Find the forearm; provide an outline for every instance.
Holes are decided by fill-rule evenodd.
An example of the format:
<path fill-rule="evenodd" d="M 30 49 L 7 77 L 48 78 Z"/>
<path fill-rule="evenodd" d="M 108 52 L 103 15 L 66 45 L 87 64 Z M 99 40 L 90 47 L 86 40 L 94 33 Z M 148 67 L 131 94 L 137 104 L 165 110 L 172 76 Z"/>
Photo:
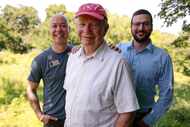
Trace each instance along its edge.
<path fill-rule="evenodd" d="M 128 113 L 122 113 L 118 115 L 118 118 L 116 122 L 116 127 L 132 127 L 132 121 L 133 123 L 135 113 L 134 112 L 130 112 Z"/>
<path fill-rule="evenodd" d="M 40 119 L 40 117 L 42 114 L 42 110 L 41 110 L 39 101 L 38 97 L 34 94 L 30 94 L 32 93 L 28 94 L 28 99 L 32 108 L 39 119 Z"/>
<path fill-rule="evenodd" d="M 161 117 L 164 115 L 171 105 L 172 104 L 173 90 L 173 89 L 168 88 L 168 89 L 166 88 L 164 89 L 168 91 L 165 91 L 160 93 L 160 96 L 158 100 L 154 105 L 152 108 L 152 110 L 144 119 L 144 120 L 147 124 L 152 125 L 156 123 L 160 118 Z M 168 93 L 166 94 L 161 94 L 163 93 Z"/>
<path fill-rule="evenodd" d="M 35 84 L 30 82 L 30 84 L 27 88 L 27 95 L 28 101 L 29 101 L 32 108 L 39 119 L 41 118 L 39 117 L 43 114 L 41 109 L 40 106 L 39 100 L 36 92 L 37 90 L 37 85 L 32 85 Z"/>
<path fill-rule="evenodd" d="M 160 118 L 161 117 L 164 115 L 171 105 L 172 100 L 172 96 L 171 98 L 167 98 L 167 96 L 165 100 L 161 99 L 160 98 L 156 104 L 155 102 L 155 104 L 152 109 L 152 110 L 144 119 L 145 122 L 150 125 L 154 125 Z"/>

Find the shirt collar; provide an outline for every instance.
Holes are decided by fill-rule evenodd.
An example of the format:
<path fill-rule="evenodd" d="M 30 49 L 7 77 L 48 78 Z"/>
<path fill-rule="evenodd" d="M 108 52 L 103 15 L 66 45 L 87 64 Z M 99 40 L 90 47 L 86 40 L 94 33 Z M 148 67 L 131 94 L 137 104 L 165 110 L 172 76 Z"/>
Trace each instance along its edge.
<path fill-rule="evenodd" d="M 153 53 L 154 45 L 153 46 L 151 39 L 150 42 L 145 48 L 143 51 L 146 50 L 151 52 L 152 53 Z M 127 50 L 129 50 L 134 49 L 133 42 L 132 40 L 127 48 Z"/>
<path fill-rule="evenodd" d="M 103 61 L 104 57 L 105 51 L 104 49 L 109 46 L 107 44 L 107 43 L 104 41 L 100 46 L 93 54 L 89 56 L 85 56 L 84 52 L 84 48 L 82 47 L 80 48 L 76 55 L 81 58 L 87 60 L 95 58 L 96 59 L 100 59 L 98 60 Z"/>
<path fill-rule="evenodd" d="M 55 53 L 53 54 L 57 54 L 60 55 L 58 54 L 70 53 L 71 51 L 71 49 L 72 47 L 68 45 L 66 45 L 65 49 L 63 50 L 65 51 L 63 51 L 59 53 L 58 53 L 54 51 L 52 46 L 49 48 L 51 52 Z"/>

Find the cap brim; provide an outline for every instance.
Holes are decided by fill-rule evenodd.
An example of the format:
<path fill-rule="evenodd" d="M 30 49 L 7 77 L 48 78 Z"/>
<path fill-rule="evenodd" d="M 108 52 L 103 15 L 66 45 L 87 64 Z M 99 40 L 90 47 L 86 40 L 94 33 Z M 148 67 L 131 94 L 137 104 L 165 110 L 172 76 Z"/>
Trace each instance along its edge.
<path fill-rule="evenodd" d="M 89 12 L 78 12 L 80 13 L 76 13 L 75 17 L 77 17 L 83 15 L 88 15 L 93 17 L 99 20 L 103 20 L 104 18 L 104 16 L 96 14 L 97 13 Z"/>

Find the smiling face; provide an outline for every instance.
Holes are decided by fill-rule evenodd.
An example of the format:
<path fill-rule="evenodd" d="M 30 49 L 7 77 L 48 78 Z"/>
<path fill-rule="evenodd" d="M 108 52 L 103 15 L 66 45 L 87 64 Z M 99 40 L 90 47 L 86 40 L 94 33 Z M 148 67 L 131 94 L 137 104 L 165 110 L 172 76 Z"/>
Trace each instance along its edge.
<path fill-rule="evenodd" d="M 84 47 L 86 47 L 90 46 L 95 48 L 95 49 L 99 47 L 103 41 L 104 40 L 104 36 L 106 32 L 106 28 L 107 29 L 105 25 L 108 25 L 106 24 L 105 24 L 104 20 L 98 20 L 95 18 L 91 16 L 83 15 L 78 17 L 77 17 L 76 21 L 77 31 L 78 34 L 81 42 Z"/>
<path fill-rule="evenodd" d="M 69 31 L 69 27 L 66 20 L 64 16 L 60 15 L 55 15 L 57 16 L 52 17 L 50 27 L 50 32 L 52 36 L 53 42 L 53 43 L 60 44 L 66 44 L 67 42 Z"/>
<path fill-rule="evenodd" d="M 146 43 L 149 39 L 150 36 L 152 32 L 152 24 L 151 17 L 149 15 L 145 14 L 138 14 L 140 15 L 135 15 L 132 20 L 131 25 L 131 32 L 135 41 L 138 43 Z"/>

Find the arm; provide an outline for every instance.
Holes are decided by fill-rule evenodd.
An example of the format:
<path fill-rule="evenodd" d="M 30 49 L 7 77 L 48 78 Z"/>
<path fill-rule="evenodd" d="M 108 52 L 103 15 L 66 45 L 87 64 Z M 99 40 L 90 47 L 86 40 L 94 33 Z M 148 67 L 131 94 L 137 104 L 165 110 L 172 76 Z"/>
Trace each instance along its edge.
<path fill-rule="evenodd" d="M 57 118 L 47 115 L 43 114 L 43 113 L 40 107 L 39 100 L 37 95 L 37 91 L 39 84 L 40 83 L 34 83 L 36 82 L 29 81 L 29 83 L 27 89 L 27 96 L 32 108 L 33 108 L 34 111 L 38 119 L 44 123 L 45 124 L 46 124 L 51 120 L 57 120 Z"/>
<path fill-rule="evenodd" d="M 39 100 L 37 94 L 38 83 L 37 83 L 30 81 L 29 80 L 29 84 L 27 88 L 27 96 L 32 108 L 33 108 L 34 111 L 38 118 L 40 119 L 40 118 L 42 114 L 41 108 L 40 107 Z"/>
<path fill-rule="evenodd" d="M 133 83 L 132 82 L 131 71 L 129 66 L 125 59 L 122 59 L 120 62 L 121 65 L 118 66 L 118 70 L 116 83 L 119 84 L 114 88 L 116 88 L 115 95 L 115 102 L 117 109 L 118 113 L 118 117 L 116 121 L 116 127 L 128 127 L 132 126 L 133 120 L 135 115 L 135 111 L 140 108 L 139 107 L 138 103 L 134 89 Z"/>
<path fill-rule="evenodd" d="M 126 113 L 120 113 L 118 116 L 118 118 L 116 122 L 116 127 L 131 127 L 132 125 L 132 124 L 134 117 L 135 113 L 133 112 L 130 112 Z"/>
<path fill-rule="evenodd" d="M 157 102 L 156 102 L 152 108 L 152 110 L 143 120 L 144 122 L 150 126 L 157 122 L 160 117 L 164 115 L 164 113 L 168 110 L 171 105 L 172 100 L 173 96 L 173 79 L 174 81 L 173 73 L 173 69 L 171 59 L 168 54 L 165 58 L 164 63 L 162 65 L 158 79 L 159 91 L 159 98 Z"/>

